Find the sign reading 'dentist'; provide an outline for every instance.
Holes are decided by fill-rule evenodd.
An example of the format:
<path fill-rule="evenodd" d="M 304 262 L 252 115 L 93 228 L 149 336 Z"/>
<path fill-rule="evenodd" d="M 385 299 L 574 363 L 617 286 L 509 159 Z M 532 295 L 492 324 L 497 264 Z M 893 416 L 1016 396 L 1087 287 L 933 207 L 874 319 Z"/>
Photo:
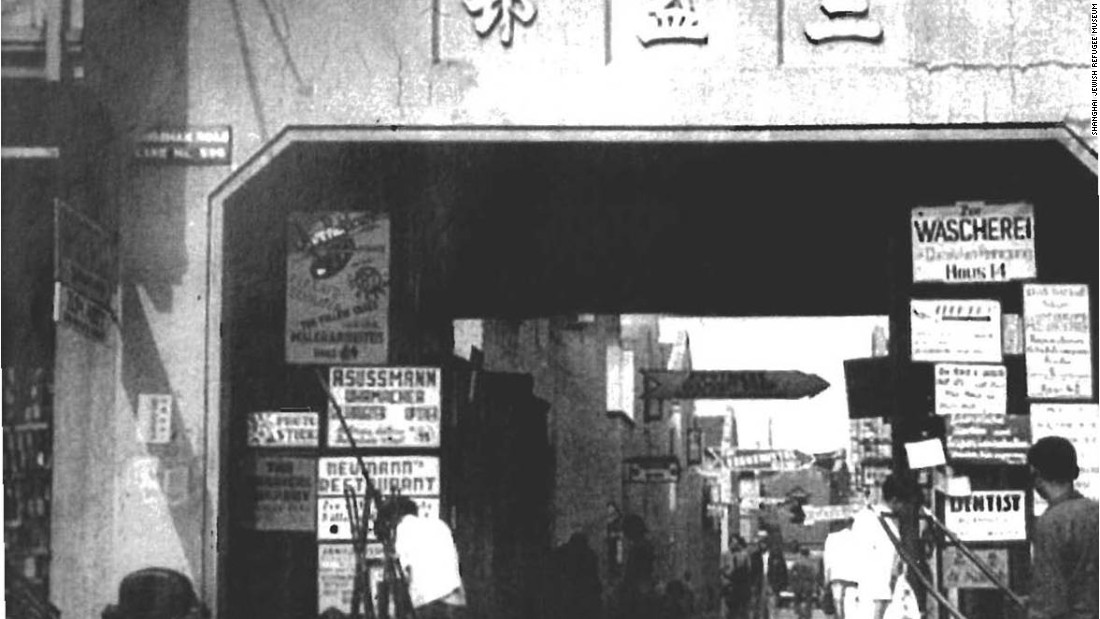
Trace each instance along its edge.
<path fill-rule="evenodd" d="M 1028 397 L 1046 399 L 1087 399 L 1092 397 L 1092 362 L 1089 297 L 1088 286 L 1084 284 L 1025 284 L 1023 288 L 1023 305 L 1025 320 L 1025 357 Z"/>
<path fill-rule="evenodd" d="M 1024 203 L 989 205 L 980 202 L 964 203 L 951 206 L 914 208 L 911 213 L 913 268 L 913 281 L 957 283 L 994 282 L 1035 278 L 1036 274 L 1034 239 L 1035 222 L 1032 205 Z"/>
<path fill-rule="evenodd" d="M 387 215 L 373 212 L 338 212 L 306 213 L 294 212 L 288 216 L 287 281 L 285 352 L 287 364 L 368 365 L 386 363 L 388 342 L 390 225 Z"/>
<path fill-rule="evenodd" d="M 999 302 L 991 300 L 965 300 L 955 299 L 933 300 L 911 299 L 911 359 L 915 361 L 938 362 L 1000 362 L 1002 358 L 1001 333 L 1001 308 Z"/>
<path fill-rule="evenodd" d="M 1025 496 L 1024 491 L 976 491 L 967 496 L 946 496 L 945 517 L 944 522 L 946 527 L 953 532 L 963 541 L 1009 541 L 1026 539 Z"/>
<path fill-rule="evenodd" d="M 411 367 L 336 367 L 330 369 L 330 387 L 333 398 L 342 412 L 357 448 L 440 447 L 441 370 L 437 368 Z M 349 446 L 348 436 L 339 420 L 334 406 L 329 404 L 328 445 L 332 447 Z"/>

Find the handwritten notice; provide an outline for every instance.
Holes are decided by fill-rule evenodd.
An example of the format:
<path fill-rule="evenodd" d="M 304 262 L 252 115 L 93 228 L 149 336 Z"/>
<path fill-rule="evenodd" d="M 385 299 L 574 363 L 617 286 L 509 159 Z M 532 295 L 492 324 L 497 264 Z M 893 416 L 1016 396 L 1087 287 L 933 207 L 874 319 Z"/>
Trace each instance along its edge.
<path fill-rule="evenodd" d="M 995 584 L 962 552 L 952 545 L 944 548 L 942 556 L 943 572 L 943 587 L 948 588 L 996 588 Z M 993 573 L 1001 583 L 1008 583 L 1009 559 L 1007 549 L 1001 548 L 970 549 Z"/>
<path fill-rule="evenodd" d="M 333 397 L 342 412 L 356 447 L 392 448 L 425 447 L 439 447 L 441 422 L 441 370 L 437 368 L 411 367 L 375 367 L 369 368 L 335 367 L 330 370 L 330 386 Z M 330 404 L 328 431 L 328 446 L 349 446 L 348 437 L 336 413 L 335 407 Z"/>
<path fill-rule="evenodd" d="M 293 364 L 381 364 L 387 361 L 388 339 L 390 231 L 389 219 L 383 214 L 364 212 L 329 212 L 325 213 L 291 213 L 288 222 L 286 326 L 286 362 Z"/>
<path fill-rule="evenodd" d="M 979 202 L 964 202 L 951 206 L 919 207 L 911 211 L 913 282 L 978 283 L 1028 279 L 1036 277 L 1034 208 L 1031 204 L 1021 203 L 992 205 Z"/>
<path fill-rule="evenodd" d="M 1030 413 L 1032 441 L 1048 436 L 1061 436 L 1071 441 L 1077 452 L 1080 474 L 1075 483 L 1075 488 L 1085 496 L 1100 500 L 1100 438 L 1098 426 L 1100 419 L 1100 404 L 1031 404 Z M 1036 515 L 1041 514 L 1046 508 L 1045 502 L 1036 495 L 1035 510 Z"/>
<path fill-rule="evenodd" d="M 1025 320 L 1025 361 L 1027 369 L 1027 397 L 1043 399 L 1087 399 L 1093 397 L 1089 294 L 1087 285 L 1045 284 L 1025 284 L 1023 304 Z"/>
<path fill-rule="evenodd" d="M 318 443 L 318 413 L 310 411 L 266 411 L 251 413 L 248 418 L 247 444 L 251 447 L 316 447 Z"/>
<path fill-rule="evenodd" d="M 965 497 L 947 496 L 944 525 L 964 541 L 1009 541 L 1026 539 L 1025 496 L 1023 491 L 976 491 Z"/>
<path fill-rule="evenodd" d="M 940 415 L 949 415 L 956 418 L 975 417 L 984 420 L 998 420 L 1004 417 L 1007 407 L 1007 371 L 1004 365 L 984 365 L 939 364 L 935 365 L 935 401 L 936 413 Z"/>
<path fill-rule="evenodd" d="M 318 614 L 330 608 L 335 608 L 345 613 L 350 613 L 351 609 L 356 564 L 354 547 L 349 543 L 318 544 Z"/>
<path fill-rule="evenodd" d="M 349 506 L 348 501 L 342 497 L 331 497 L 322 497 L 317 500 L 317 539 L 324 541 L 345 541 L 353 539 L 348 510 Z M 439 497 L 409 497 L 417 504 L 419 516 L 439 518 Z M 373 519 L 366 519 L 368 541 L 378 541 L 373 526 Z M 363 514 L 364 501 L 360 496 L 357 500 L 358 514 Z"/>
<path fill-rule="evenodd" d="M 253 529 L 265 531 L 312 531 L 315 523 L 314 508 L 316 504 L 316 461 L 311 458 L 265 457 L 255 457 L 250 480 L 253 514 Z"/>
<path fill-rule="evenodd" d="M 1000 362 L 1002 358 L 1001 331 L 1001 308 L 999 302 L 990 300 L 932 300 L 912 299 L 911 303 L 911 357 L 913 361 L 936 362 Z"/>

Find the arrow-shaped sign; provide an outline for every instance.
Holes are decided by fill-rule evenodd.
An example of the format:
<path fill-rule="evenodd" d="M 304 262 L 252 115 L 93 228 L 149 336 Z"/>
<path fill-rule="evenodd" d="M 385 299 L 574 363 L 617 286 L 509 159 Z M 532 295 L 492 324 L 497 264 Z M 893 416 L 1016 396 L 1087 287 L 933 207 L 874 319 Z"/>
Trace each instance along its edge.
<path fill-rule="evenodd" d="M 643 398 L 662 399 L 797 399 L 814 396 L 828 388 L 829 383 L 817 375 L 791 370 L 785 371 L 749 370 L 727 371 L 693 371 L 643 370 Z"/>
<path fill-rule="evenodd" d="M 732 454 L 724 458 L 727 467 L 745 470 L 752 469 L 756 470 L 789 471 L 804 469 L 811 467 L 816 460 L 813 455 L 797 450 L 780 449 L 775 450 L 738 449 Z"/>

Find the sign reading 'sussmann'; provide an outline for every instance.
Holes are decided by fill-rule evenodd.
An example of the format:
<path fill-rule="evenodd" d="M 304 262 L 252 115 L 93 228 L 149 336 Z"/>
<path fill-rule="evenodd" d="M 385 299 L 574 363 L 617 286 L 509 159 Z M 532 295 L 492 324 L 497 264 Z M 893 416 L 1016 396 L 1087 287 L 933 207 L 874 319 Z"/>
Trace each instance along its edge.
<path fill-rule="evenodd" d="M 393 448 L 416 447 L 434 448 L 440 446 L 441 372 L 439 368 L 410 367 L 335 367 L 330 369 L 330 387 L 333 398 L 342 411 L 356 448 Z M 349 440 L 333 407 L 330 403 L 328 430 L 328 447 L 349 447 Z"/>
<path fill-rule="evenodd" d="M 979 202 L 965 202 L 950 206 L 914 208 L 911 213 L 913 282 L 975 283 L 1030 279 L 1036 277 L 1036 264 L 1034 244 L 1035 224 L 1033 206 L 1025 203 L 990 205 Z"/>
<path fill-rule="evenodd" d="M 286 343 L 286 361 L 292 364 L 381 364 L 387 361 L 388 337 L 390 227 L 387 215 L 368 212 L 327 212 L 323 213 L 291 213 L 288 221 Z"/>

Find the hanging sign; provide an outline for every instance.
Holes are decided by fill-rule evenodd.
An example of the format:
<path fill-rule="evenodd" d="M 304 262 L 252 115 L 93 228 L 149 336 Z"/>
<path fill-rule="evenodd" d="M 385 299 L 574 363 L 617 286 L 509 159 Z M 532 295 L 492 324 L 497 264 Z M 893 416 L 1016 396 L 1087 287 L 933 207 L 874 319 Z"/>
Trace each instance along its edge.
<path fill-rule="evenodd" d="M 118 279 L 118 245 L 114 236 L 97 223 L 60 200 L 55 200 L 55 280 L 64 284 L 92 303 L 105 308 L 112 308 Z"/>
<path fill-rule="evenodd" d="M 318 447 L 318 413 L 310 411 L 300 411 L 284 410 L 282 411 L 267 411 L 250 413 L 248 420 L 247 444 L 251 447 Z"/>
<path fill-rule="evenodd" d="M 1087 404 L 1037 404 L 1033 403 L 1030 408 L 1031 438 L 1033 442 L 1047 436 L 1059 436 L 1069 439 L 1076 449 L 1080 474 L 1074 483 L 1075 489 L 1085 496 L 1095 500 L 1100 499 L 1100 429 L 1097 424 L 1100 420 L 1100 405 L 1095 403 Z M 1045 510 L 1045 502 L 1036 495 L 1035 512 L 1037 516 Z"/>
<path fill-rule="evenodd" d="M 53 320 L 58 323 L 66 325 L 86 337 L 95 341 L 104 342 L 107 338 L 108 330 L 111 323 L 110 315 L 104 307 L 85 296 L 78 291 L 60 282 L 55 282 L 54 293 Z"/>
<path fill-rule="evenodd" d="M 327 543 L 318 545 L 318 613 L 321 614 L 332 607 L 346 614 L 351 612 L 356 563 L 353 545 L 349 543 Z"/>
<path fill-rule="evenodd" d="M 439 447 L 441 421 L 441 370 L 437 368 L 407 367 L 386 367 L 374 368 L 336 367 L 330 369 L 330 387 L 333 398 L 340 407 L 357 448 L 376 448 Z M 327 444 L 331 447 L 349 446 L 348 437 L 333 407 L 330 403 Z"/>
<path fill-rule="evenodd" d="M 1025 360 L 1027 371 L 1027 397 L 1042 399 L 1088 399 L 1093 397 L 1089 293 L 1087 284 L 1025 284 L 1023 288 L 1023 304 L 1025 320 Z"/>
<path fill-rule="evenodd" d="M 936 362 L 998 362 L 1002 361 L 1001 330 L 1001 310 L 999 302 L 990 300 L 935 300 L 911 299 L 911 357 L 913 361 Z"/>
<path fill-rule="evenodd" d="M 1023 491 L 1006 490 L 1002 491 L 975 491 L 968 496 L 960 497 L 950 496 L 946 498 L 944 525 L 964 541 L 1009 541 L 1026 539 L 1025 496 Z"/>
<path fill-rule="evenodd" d="M 913 282 L 978 283 L 1030 279 L 1036 277 L 1034 238 L 1035 223 L 1033 205 L 1022 203 L 993 205 L 976 202 L 962 202 L 952 206 L 914 208 L 911 213 L 913 273 Z"/>
<path fill-rule="evenodd" d="M 962 552 L 957 547 L 949 546 L 944 548 L 942 554 L 943 586 L 948 589 L 955 588 L 996 588 L 995 584 Z M 1008 575 L 1009 561 L 1007 549 L 1003 548 L 980 548 L 971 550 L 993 573 L 1001 583 L 1009 583 Z"/>
<path fill-rule="evenodd" d="M 328 212 L 324 213 L 290 213 L 288 223 L 286 326 L 286 361 L 292 364 L 353 364 L 357 365 L 380 364 L 387 362 L 388 339 L 390 224 L 385 214 L 362 212 Z"/>
<path fill-rule="evenodd" d="M 955 418 L 974 417 L 997 420 L 1005 416 L 1007 408 L 1007 371 L 1004 365 L 992 365 L 936 364 L 935 369 L 935 409 L 937 414 L 951 416 Z"/>
<path fill-rule="evenodd" d="M 255 457 L 248 481 L 252 500 L 252 529 L 263 531 L 312 531 L 316 522 L 314 510 L 317 503 L 316 490 L 316 460 L 311 458 L 271 457 Z"/>
<path fill-rule="evenodd" d="M 670 456 L 665 457 L 659 456 L 651 456 L 647 457 L 636 457 L 625 460 L 627 481 L 631 483 L 676 483 L 679 479 L 681 468 L 677 458 Z"/>
<path fill-rule="evenodd" d="M 842 504 L 838 505 L 804 505 L 802 508 L 805 515 L 804 525 L 809 525 L 818 522 L 844 520 L 853 518 L 857 512 L 865 507 L 860 504 Z"/>

